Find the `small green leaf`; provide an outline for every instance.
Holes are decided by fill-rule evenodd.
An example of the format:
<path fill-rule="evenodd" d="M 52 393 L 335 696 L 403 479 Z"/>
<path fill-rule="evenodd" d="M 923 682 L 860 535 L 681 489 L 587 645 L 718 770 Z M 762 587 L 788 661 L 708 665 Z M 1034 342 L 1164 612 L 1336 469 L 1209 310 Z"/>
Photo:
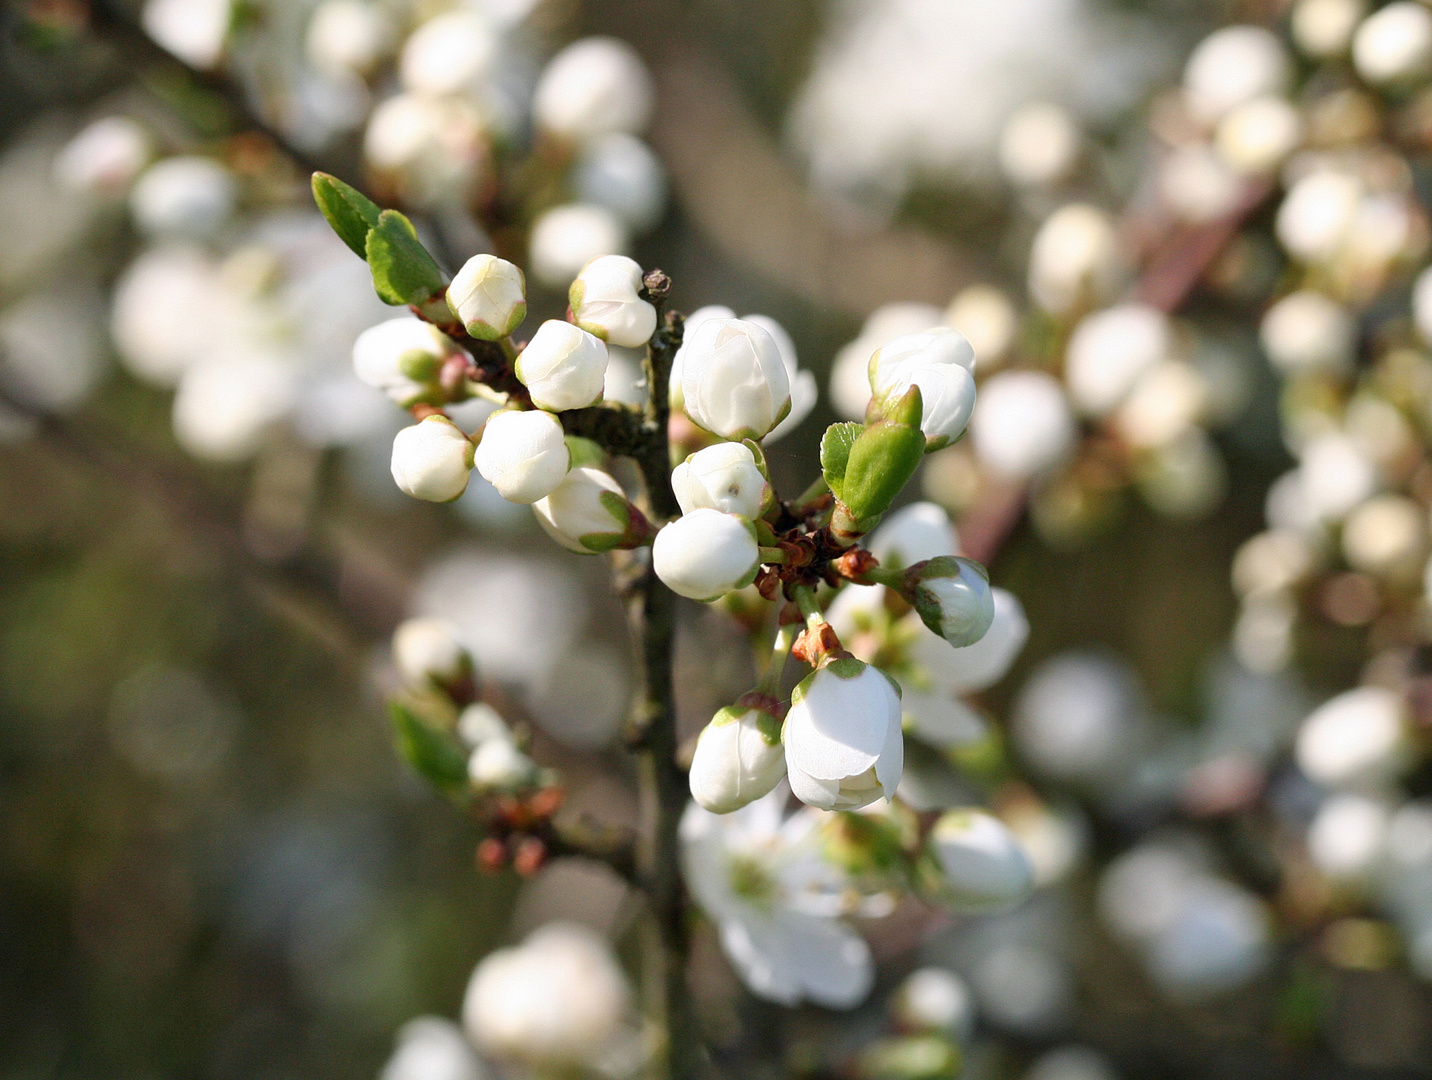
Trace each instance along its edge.
<path fill-rule="evenodd" d="M 820 457 L 823 474 L 830 489 L 839 498 L 843 498 L 842 489 L 851 449 L 864 430 L 864 425 L 854 422 L 832 424 L 826 431 L 821 442 Z"/>
<path fill-rule="evenodd" d="M 379 222 L 380 208 L 354 188 L 333 176 L 322 172 L 314 172 L 312 179 L 312 189 L 315 201 L 323 215 L 340 239 L 361 258 L 366 258 L 366 244 L 368 233 Z"/>
<path fill-rule="evenodd" d="M 398 211 L 384 210 L 366 237 L 366 256 L 372 275 L 375 289 L 381 299 L 392 305 L 422 305 L 443 291 L 447 283 L 445 275 L 418 239 L 411 222 Z"/>
<path fill-rule="evenodd" d="M 390 705 L 390 714 L 395 731 L 398 752 L 414 769 L 442 791 L 452 793 L 462 791 L 467 786 L 467 755 L 454 737 L 439 731 L 421 719 L 401 702 L 393 701 Z"/>
<path fill-rule="evenodd" d="M 570 468 L 589 467 L 604 468 L 607 461 L 607 454 L 600 444 L 591 439 L 577 435 L 568 434 L 564 437 L 570 454 Z"/>

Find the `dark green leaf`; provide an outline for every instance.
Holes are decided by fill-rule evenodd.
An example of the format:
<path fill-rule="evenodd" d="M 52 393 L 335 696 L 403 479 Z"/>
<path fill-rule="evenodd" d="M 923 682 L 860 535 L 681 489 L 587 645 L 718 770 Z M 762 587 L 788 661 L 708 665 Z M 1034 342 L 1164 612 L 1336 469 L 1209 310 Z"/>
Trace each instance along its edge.
<path fill-rule="evenodd" d="M 390 715 L 394 726 L 398 752 L 415 770 L 444 792 L 460 792 L 467 785 L 467 756 L 455 737 L 439 731 L 424 721 L 399 701 L 390 703 Z"/>
<path fill-rule="evenodd" d="M 826 431 L 821 442 L 820 457 L 823 474 L 830 489 L 839 498 L 843 498 L 842 488 L 851 448 L 864 430 L 864 425 L 854 422 L 832 424 Z"/>
<path fill-rule="evenodd" d="M 315 202 L 334 231 L 360 258 L 366 258 L 366 243 L 368 232 L 379 222 L 380 208 L 351 186 L 326 173 L 314 172 L 312 179 L 312 188 Z"/>
<path fill-rule="evenodd" d="M 392 305 L 422 305 L 441 293 L 447 282 L 440 268 L 418 239 L 411 222 L 397 211 L 383 210 L 366 238 L 366 257 L 372 274 L 374 286 L 381 299 Z"/>

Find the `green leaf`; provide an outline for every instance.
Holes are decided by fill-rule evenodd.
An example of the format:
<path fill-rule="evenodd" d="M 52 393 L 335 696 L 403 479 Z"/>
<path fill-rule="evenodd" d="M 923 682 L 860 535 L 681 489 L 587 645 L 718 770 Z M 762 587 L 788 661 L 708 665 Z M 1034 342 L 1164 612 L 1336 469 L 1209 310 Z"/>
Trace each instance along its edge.
<path fill-rule="evenodd" d="M 854 422 L 833 424 L 827 429 L 821 441 L 820 458 L 823 474 L 830 489 L 839 498 L 843 498 L 842 489 L 851 449 L 864 430 L 864 425 Z"/>
<path fill-rule="evenodd" d="M 920 464 L 925 452 L 925 438 L 919 427 L 922 406 L 919 387 L 913 385 L 900 402 L 887 412 L 887 416 L 866 427 L 847 454 L 841 491 L 836 494 L 857 521 L 877 518 L 888 509 Z"/>
<path fill-rule="evenodd" d="M 333 176 L 322 172 L 314 172 L 312 179 L 312 189 L 315 201 L 323 215 L 340 239 L 361 258 L 366 258 L 366 241 L 370 229 L 377 225 L 380 217 L 380 208 L 354 188 Z"/>
<path fill-rule="evenodd" d="M 462 747 L 454 737 L 439 731 L 421 719 L 401 702 L 390 702 L 390 714 L 395 731 L 398 752 L 414 769 L 442 791 L 452 793 L 462 791 L 467 786 L 467 756 Z"/>
<path fill-rule="evenodd" d="M 398 211 L 383 210 L 366 238 L 366 258 L 372 274 L 375 289 L 381 299 L 392 305 L 422 305 L 443 291 L 448 281 L 437 264 L 418 239 L 411 222 Z"/>

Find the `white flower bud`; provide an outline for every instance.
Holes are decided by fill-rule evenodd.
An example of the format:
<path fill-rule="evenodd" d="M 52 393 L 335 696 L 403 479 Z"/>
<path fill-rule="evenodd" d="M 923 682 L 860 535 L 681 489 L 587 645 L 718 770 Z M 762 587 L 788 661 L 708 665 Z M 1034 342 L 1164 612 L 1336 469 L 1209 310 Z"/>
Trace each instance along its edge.
<path fill-rule="evenodd" d="M 159 45 L 190 66 L 202 69 L 213 68 L 221 57 L 233 17 L 233 0 L 148 0 L 141 11 L 141 24 L 146 33 Z"/>
<path fill-rule="evenodd" d="M 1015 706 L 1014 736 L 1025 757 L 1038 771 L 1060 779 L 1089 782 L 1107 778 L 1133 754 L 1133 742 L 1142 721 L 1141 703 L 1134 679 L 1125 665 L 1099 655 L 1070 651 L 1045 661 L 1024 685 Z"/>
<path fill-rule="evenodd" d="M 634 231 L 643 232 L 653 228 L 661 219 L 667 202 L 667 181 L 661 162 L 653 151 L 640 139 L 627 133 L 614 133 L 594 141 L 585 150 L 576 167 L 573 181 L 578 198 L 583 202 L 598 205 L 612 212 Z"/>
<path fill-rule="evenodd" d="M 1298 110 L 1283 98 L 1269 95 L 1253 99 L 1239 106 L 1220 121 L 1215 137 L 1216 148 L 1225 162 L 1240 173 L 1249 174 L 1267 173 L 1279 167 L 1300 142 L 1303 134 L 1303 122 Z"/>
<path fill-rule="evenodd" d="M 380 323 L 366 330 L 356 338 L 353 349 L 354 370 L 360 380 L 383 391 L 396 403 L 405 408 L 420 400 L 434 389 L 443 362 L 457 351 L 454 343 L 435 327 L 416 318 L 405 316 Z"/>
<path fill-rule="evenodd" d="M 899 987 L 891 1002 L 892 1014 L 897 1022 L 907 1029 L 943 1032 L 960 1041 L 966 1040 L 972 1033 L 975 1021 L 974 1002 L 968 987 L 958 975 L 942 967 L 923 967 L 911 973 Z"/>
<path fill-rule="evenodd" d="M 662 528 L 655 538 L 652 556 L 655 573 L 674 593 L 694 600 L 710 601 L 751 583 L 759 566 L 759 551 L 753 527 L 746 519 L 714 509 L 698 508 Z"/>
<path fill-rule="evenodd" d="M 428 689 L 435 685 L 449 685 L 469 677 L 473 670 L 472 658 L 459 640 L 457 628 L 447 620 L 423 617 L 409 619 L 400 624 L 394 633 L 392 646 L 395 664 L 405 685 L 416 690 Z"/>
<path fill-rule="evenodd" d="M 903 773 L 903 741 L 899 692 L 883 671 L 852 658 L 836 659 L 805 678 L 794 690 L 784 734 L 788 775 L 793 793 L 804 803 L 825 810 L 851 810 L 894 795 Z"/>
<path fill-rule="evenodd" d="M 1338 793 L 1323 802 L 1308 829 L 1307 840 L 1308 853 L 1315 865 L 1330 877 L 1342 880 L 1365 879 L 1377 866 L 1383 854 L 1390 818 L 1389 808 L 1383 801 L 1352 793 Z"/>
<path fill-rule="evenodd" d="M 1068 175 L 1078 156 L 1081 139 L 1080 132 L 1067 110 L 1055 104 L 1040 102 L 1026 105 L 1017 110 L 1006 122 L 1001 135 L 998 149 L 1000 166 L 1006 177 L 1017 185 L 1035 187 L 1056 184 Z"/>
<path fill-rule="evenodd" d="M 1256 97 L 1281 92 L 1289 77 L 1289 63 L 1281 42 L 1268 30 L 1253 26 L 1229 26 L 1214 32 L 1196 47 L 1188 60 L 1184 74 L 1184 97 L 1191 111 L 1199 120 L 1212 125 L 1239 105 Z"/>
<path fill-rule="evenodd" d="M 539 129 L 578 143 L 614 133 L 639 133 L 647 126 L 653 106 L 653 91 L 650 75 L 632 46 L 612 37 L 589 37 L 567 46 L 548 63 L 540 78 L 533 99 L 533 117 Z"/>
<path fill-rule="evenodd" d="M 1310 290 L 1299 290 L 1279 299 L 1265 314 L 1259 330 L 1260 341 L 1272 364 L 1282 371 L 1322 370 L 1339 371 L 1349 366 L 1352 360 L 1355 329 L 1352 319 L 1344 307 L 1321 293 Z"/>
<path fill-rule="evenodd" d="M 552 411 L 561 411 L 592 406 L 602 399 L 608 357 L 606 346 L 600 339 L 565 321 L 547 319 L 515 360 L 515 374 L 530 391 L 534 405 Z"/>
<path fill-rule="evenodd" d="M 488 74 L 496 58 L 497 38 L 485 18 L 473 11 L 457 10 L 438 15 L 419 26 L 404 43 L 399 60 L 399 75 L 405 89 L 435 96 L 458 94 L 475 88 Z"/>
<path fill-rule="evenodd" d="M 1167 447 L 1191 428 L 1202 414 L 1209 395 L 1208 386 L 1200 372 L 1191 365 L 1180 361 L 1168 360 L 1154 366 L 1143 373 L 1119 409 L 1116 419 L 1119 432 L 1134 447 L 1148 449 Z"/>
<path fill-rule="evenodd" d="M 1083 204 L 1069 204 L 1054 212 L 1044 221 L 1036 235 L 1030 252 L 1028 276 L 1030 293 L 1042 308 L 1056 314 L 1065 313 L 1087 299 L 1098 299 L 1108 294 L 1116 285 L 1122 269 L 1116 233 L 1109 215 L 1102 210 Z"/>
<path fill-rule="evenodd" d="M 1007 371 L 996 375 L 984 384 L 971 420 L 971 433 L 976 453 L 981 461 L 996 473 L 1013 480 L 1030 479 L 1061 464 L 1072 449 L 1075 437 L 1075 422 L 1061 387 L 1050 375 L 1032 371 Z"/>
<path fill-rule="evenodd" d="M 992 590 L 994 616 L 990 628 L 978 642 L 962 648 L 952 648 L 942 638 L 922 630 L 912 649 L 914 660 L 928 672 L 934 685 L 947 693 L 975 692 L 988 688 L 1004 676 L 1027 640 L 1029 627 L 1024 611 L 1017 597 L 1003 589 L 996 588 Z"/>
<path fill-rule="evenodd" d="M 570 286 L 569 303 L 576 325 L 610 344 L 632 348 L 645 346 L 656 329 L 656 312 L 654 307 L 638 295 L 643 286 L 643 273 L 639 264 L 624 255 L 603 255 L 586 264 Z"/>
<path fill-rule="evenodd" d="M 927 437 L 927 449 L 937 449 L 959 438 L 965 432 L 975 401 L 974 367 L 975 356 L 968 340 L 957 329 L 938 327 L 933 329 L 895 339 L 875 351 L 869 360 L 869 376 L 874 398 L 879 403 L 900 399 L 913 384 L 920 387 L 923 407 L 921 429 Z"/>
<path fill-rule="evenodd" d="M 927 848 L 939 876 L 930 882 L 933 898 L 952 909 L 964 913 L 997 911 L 1010 908 L 1027 898 L 1033 890 L 1033 871 L 1028 858 L 1009 829 L 991 814 L 974 808 L 947 811 L 936 823 L 927 840 Z"/>
<path fill-rule="evenodd" d="M 473 1041 L 487 1055 L 539 1067 L 568 1067 L 595 1062 L 608 1052 L 630 1006 L 630 990 L 607 944 L 586 927 L 568 923 L 551 923 L 532 933 L 522 945 L 491 952 L 476 968 L 467 989 L 463 1007 L 463 1023 Z"/>
<path fill-rule="evenodd" d="M 433 502 L 448 502 L 456 499 L 465 491 L 473 464 L 474 448 L 466 435 L 445 416 L 434 414 L 398 432 L 394 439 L 391 466 L 392 475 L 399 488 L 413 497 Z"/>
<path fill-rule="evenodd" d="M 1327 262 L 1335 258 L 1344 247 L 1357 217 L 1363 194 L 1363 186 L 1358 178 L 1346 173 L 1324 169 L 1309 173 L 1294 184 L 1280 206 L 1276 221 L 1276 231 L 1279 239 L 1291 255 L 1308 262 Z"/>
<path fill-rule="evenodd" d="M 958 555 L 958 539 L 947 512 L 937 504 L 926 501 L 909 505 L 886 517 L 876 531 L 867 538 L 864 545 L 886 568 L 903 569 L 925 560 Z"/>
<path fill-rule="evenodd" d="M 512 263 L 489 254 L 480 254 L 469 259 L 457 273 L 446 292 L 448 305 L 472 336 L 484 340 L 498 340 L 512 333 L 526 316 L 525 280 L 521 269 Z"/>
<path fill-rule="evenodd" d="M 130 184 L 148 162 L 151 151 L 150 139 L 145 129 L 129 117 L 109 116 L 91 123 L 70 140 L 55 158 L 54 169 L 55 177 L 69 190 L 98 194 L 113 194 L 121 191 Z"/>
<path fill-rule="evenodd" d="M 456 730 L 459 737 L 468 747 L 475 749 L 488 740 L 497 739 L 512 742 L 512 733 L 496 709 L 484 702 L 476 702 L 465 707 L 459 715 Z"/>
<path fill-rule="evenodd" d="M 195 156 L 181 156 L 162 160 L 149 167 L 137 180 L 130 194 L 130 208 L 140 228 L 148 233 L 163 236 L 206 238 L 217 232 L 232 212 L 237 196 L 237 187 L 233 177 L 222 165 L 207 158 Z"/>
<path fill-rule="evenodd" d="M 313 11 L 305 38 L 305 53 L 314 68 L 332 78 L 367 74 L 387 55 L 393 44 L 394 28 L 385 10 L 372 0 L 324 0 Z"/>
<path fill-rule="evenodd" d="M 240 359 L 221 357 L 202 361 L 183 370 L 173 404 L 173 419 L 176 438 L 191 454 L 208 460 L 231 462 L 247 459 L 258 449 L 268 429 L 292 409 L 296 395 L 294 374 L 290 366 L 276 357 L 257 355 Z"/>
<path fill-rule="evenodd" d="M 529 265 L 532 273 L 539 282 L 551 288 L 565 288 L 587 263 L 603 255 L 625 253 L 629 244 L 628 230 L 612 211 L 602 206 L 574 203 L 554 207 L 541 214 L 533 224 L 529 242 Z"/>
<path fill-rule="evenodd" d="M 1007 294 L 998 288 L 986 285 L 971 285 L 957 294 L 944 313 L 944 322 L 964 334 L 983 369 L 992 369 L 1002 362 L 1013 343 L 1017 327 L 1017 313 Z"/>
<path fill-rule="evenodd" d="M 1373 786 L 1393 779 L 1407 755 L 1403 733 L 1404 707 L 1398 695 L 1384 688 L 1365 686 L 1335 696 L 1308 716 L 1299 730 L 1295 750 L 1296 761 L 1304 773 L 1315 782 L 1336 788 Z"/>
<path fill-rule="evenodd" d="M 536 766 L 528 755 L 524 753 L 508 738 L 488 738 L 479 744 L 470 756 L 468 764 L 468 777 L 476 788 L 510 791 L 530 784 L 536 775 Z"/>
<path fill-rule="evenodd" d="M 499 411 L 488 419 L 475 453 L 475 464 L 480 475 L 494 486 L 504 499 L 514 503 L 531 504 L 551 494 L 567 475 L 571 456 L 560 421 L 550 413 L 540 410 Z"/>
<path fill-rule="evenodd" d="M 148 382 L 164 386 L 174 385 L 185 368 L 204 356 L 210 341 L 206 332 L 206 320 L 195 316 L 211 309 L 216 301 L 217 268 L 213 260 L 195 248 L 162 245 L 138 256 L 126 269 L 116 285 L 111 316 L 111 330 L 121 360 L 132 373 Z"/>
<path fill-rule="evenodd" d="M 669 396 L 670 406 L 673 411 L 685 409 L 681 387 L 682 370 L 689 343 L 701 324 L 712 318 L 733 319 L 737 316 L 732 309 L 723 305 L 706 305 L 690 313 L 684 321 L 683 343 L 673 358 L 669 379 Z"/>
<path fill-rule="evenodd" d="M 1432 15 L 1423 5 L 1412 0 L 1399 0 L 1381 8 L 1361 23 L 1354 36 L 1352 52 L 1354 65 L 1360 75 L 1370 83 L 1381 86 L 1406 83 L 1425 75 L 1432 67 Z"/>
<path fill-rule="evenodd" d="M 1311 439 L 1303 449 L 1298 481 L 1303 505 L 1315 521 L 1330 522 L 1340 520 L 1375 492 L 1378 481 L 1377 468 L 1361 445 L 1349 437 L 1335 432 Z"/>
<path fill-rule="evenodd" d="M 1366 9 L 1366 0 L 1299 0 L 1292 11 L 1291 30 L 1296 45 L 1307 55 L 1316 59 L 1330 58 L 1344 53 L 1348 47 L 1354 32 Z"/>
<path fill-rule="evenodd" d="M 986 571 L 980 564 L 966 558 L 948 556 L 929 561 L 924 567 L 914 588 L 914 606 L 928 628 L 956 647 L 969 646 L 980 640 L 991 626 L 994 616 L 993 598 Z"/>
<path fill-rule="evenodd" d="M 790 377 L 775 339 L 764 327 L 739 319 L 712 318 L 704 321 L 685 340 L 682 358 L 681 383 L 685 410 L 693 421 L 706 430 L 725 439 L 762 438 L 788 414 L 791 406 Z"/>
<path fill-rule="evenodd" d="M 1169 207 L 1183 220 L 1198 223 L 1212 220 L 1230 212 L 1236 205 L 1242 190 L 1239 178 L 1224 159 L 1203 143 L 1176 148 L 1161 162 L 1158 172 L 1158 187 Z"/>
<path fill-rule="evenodd" d="M 423 1016 L 407 1022 L 398 1032 L 394 1051 L 379 1075 L 378 1080 L 485 1080 L 485 1072 L 461 1029 L 449 1020 L 433 1016 Z"/>
<path fill-rule="evenodd" d="M 1342 529 L 1341 541 L 1344 554 L 1350 566 L 1357 570 L 1403 580 L 1413 578 L 1423 565 L 1427 540 L 1426 512 L 1415 502 L 1405 496 L 1388 494 L 1371 498 L 1356 508 L 1348 517 Z"/>
<path fill-rule="evenodd" d="M 644 519 L 630 503 L 615 480 L 605 472 L 591 467 L 572 468 L 550 495 L 532 504 L 540 526 L 556 541 L 570 550 L 584 554 L 608 551 L 633 539 L 632 530 L 645 525 Z"/>
<path fill-rule="evenodd" d="M 708 508 L 754 520 L 760 517 L 763 508 L 772 496 L 770 485 L 758 466 L 751 448 L 741 443 L 727 442 L 712 445 L 689 456 L 672 471 L 671 484 L 684 515 L 701 508 Z"/>
<path fill-rule="evenodd" d="M 892 303 L 883 305 L 868 316 L 858 338 L 839 349 L 832 367 L 829 389 L 832 402 L 841 415 L 853 420 L 864 420 L 871 395 L 867 361 L 873 351 L 904 335 L 916 333 L 941 325 L 942 318 L 939 310 L 932 305 L 916 303 Z"/>
<path fill-rule="evenodd" d="M 698 737 L 689 777 L 692 796 L 701 807 L 714 813 L 730 813 L 769 793 L 786 773 L 785 751 L 781 741 L 781 723 L 768 710 L 738 705 L 721 709 Z"/>
<path fill-rule="evenodd" d="M 1106 415 L 1119 405 L 1143 373 L 1168 356 L 1171 343 L 1171 333 L 1167 315 L 1152 306 L 1138 303 L 1125 303 L 1089 315 L 1079 323 L 1070 339 L 1065 358 L 1065 377 L 1073 403 L 1083 414 L 1096 417 Z"/>

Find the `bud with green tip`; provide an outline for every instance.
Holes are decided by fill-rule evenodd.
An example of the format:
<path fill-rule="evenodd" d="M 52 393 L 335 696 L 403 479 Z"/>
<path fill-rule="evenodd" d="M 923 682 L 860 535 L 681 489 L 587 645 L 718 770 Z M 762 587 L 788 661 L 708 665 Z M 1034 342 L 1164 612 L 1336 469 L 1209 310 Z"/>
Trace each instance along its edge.
<path fill-rule="evenodd" d="M 496 737 L 482 741 L 472 753 L 468 762 L 468 778 L 478 790 L 515 791 L 532 784 L 537 774 L 536 764 L 510 738 Z"/>
<path fill-rule="evenodd" d="M 575 325 L 612 345 L 634 348 L 645 346 L 655 331 L 657 319 L 655 307 L 639 296 L 643 286 L 643 273 L 639 264 L 623 255 L 605 255 L 588 262 L 573 282 L 569 291 L 569 303 Z"/>
<path fill-rule="evenodd" d="M 956 647 L 969 646 L 980 640 L 990 628 L 994 617 L 993 596 L 986 569 L 979 562 L 958 556 L 942 556 L 916 565 L 905 573 L 911 602 L 928 628 Z"/>
<path fill-rule="evenodd" d="M 938 821 L 927 838 L 926 847 L 919 866 L 920 881 L 927 895 L 942 906 L 958 914 L 997 911 L 1010 908 L 1027 898 L 1033 889 L 1033 871 L 1027 855 L 1008 828 L 990 813 L 977 809 L 957 809 L 946 812 Z"/>
<path fill-rule="evenodd" d="M 394 440 L 391 467 L 393 477 L 400 489 L 413 497 L 433 502 L 450 502 L 462 495 L 466 488 L 474 460 L 474 447 L 466 435 L 446 416 L 434 414 L 398 432 Z"/>
<path fill-rule="evenodd" d="M 469 259 L 459 271 L 446 291 L 447 304 L 471 336 L 483 340 L 499 340 L 511 334 L 521 323 L 526 315 L 525 280 L 521 269 L 512 263 L 489 254 L 480 254 Z"/>
<path fill-rule="evenodd" d="M 650 543 L 653 530 L 642 513 L 629 501 L 616 481 L 604 471 L 589 467 L 572 468 L 549 495 L 533 504 L 533 510 L 544 531 L 565 548 L 578 553 L 590 554 L 638 547 Z"/>
<path fill-rule="evenodd" d="M 945 326 L 898 338 L 874 352 L 869 362 L 868 372 L 873 394 L 871 408 L 880 411 L 891 401 L 901 398 L 912 385 L 921 389 L 923 409 L 919 425 L 927 437 L 926 452 L 940 449 L 961 437 L 969 424 L 975 402 L 974 353 L 967 339 L 958 331 Z"/>
<path fill-rule="evenodd" d="M 737 704 L 720 709 L 699 736 L 689 775 L 692 796 L 699 805 L 711 812 L 721 814 L 730 813 L 769 793 L 786 773 L 785 753 L 781 740 L 780 706 L 773 698 L 754 693 L 744 695 Z"/>

